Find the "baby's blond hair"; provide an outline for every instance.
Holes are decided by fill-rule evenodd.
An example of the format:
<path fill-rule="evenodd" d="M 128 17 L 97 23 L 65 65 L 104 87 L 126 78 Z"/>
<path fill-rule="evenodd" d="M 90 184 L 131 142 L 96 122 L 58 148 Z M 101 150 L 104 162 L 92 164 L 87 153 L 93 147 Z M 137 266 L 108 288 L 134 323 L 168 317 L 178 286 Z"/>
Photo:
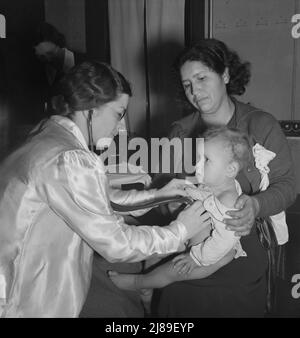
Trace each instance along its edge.
<path fill-rule="evenodd" d="M 238 163 L 239 167 L 239 170 L 241 170 L 249 165 L 249 164 L 253 158 L 252 155 L 252 149 L 248 135 L 238 129 L 225 127 L 218 127 L 214 128 L 210 128 L 205 132 L 203 136 L 205 141 L 217 138 L 223 140 L 224 148 L 229 150 L 232 156 L 232 160 Z"/>

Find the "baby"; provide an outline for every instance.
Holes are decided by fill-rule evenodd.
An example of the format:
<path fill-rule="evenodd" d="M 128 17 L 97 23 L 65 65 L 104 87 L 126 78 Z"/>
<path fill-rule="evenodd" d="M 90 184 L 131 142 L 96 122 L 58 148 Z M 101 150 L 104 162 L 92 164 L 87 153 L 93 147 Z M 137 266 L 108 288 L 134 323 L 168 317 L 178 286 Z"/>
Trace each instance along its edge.
<path fill-rule="evenodd" d="M 160 288 L 177 281 L 205 278 L 233 259 L 243 256 L 247 256 L 240 243 L 240 237 L 235 236 L 234 232 L 226 229 L 223 219 L 227 217 L 226 212 L 233 209 L 238 196 L 242 193 L 239 183 L 235 179 L 240 170 L 247 166 L 252 157 L 252 150 L 247 136 L 239 131 L 224 127 L 210 130 L 204 136 L 204 154 L 202 165 L 196 167 L 196 176 L 202 176 L 204 185 L 200 183 L 199 187 L 192 186 L 187 188 L 187 192 L 194 200 L 203 200 L 203 206 L 210 215 L 212 222 L 211 226 L 207 227 L 187 243 L 187 250 L 173 259 L 145 274 L 120 274 L 110 270 L 109 275 L 114 284 L 123 289 L 138 290 L 150 301 L 151 293 L 147 289 Z"/>

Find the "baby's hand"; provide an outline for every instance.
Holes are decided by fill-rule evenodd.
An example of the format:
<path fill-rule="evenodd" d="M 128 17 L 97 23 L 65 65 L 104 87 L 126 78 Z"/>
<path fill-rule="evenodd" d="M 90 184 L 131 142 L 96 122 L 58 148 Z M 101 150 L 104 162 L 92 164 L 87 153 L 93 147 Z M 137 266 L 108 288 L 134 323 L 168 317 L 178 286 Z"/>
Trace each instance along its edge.
<path fill-rule="evenodd" d="M 181 254 L 177 256 L 172 260 L 174 264 L 174 269 L 176 269 L 178 274 L 187 274 L 191 273 L 193 269 L 197 267 L 197 265 L 192 258 L 189 253 L 184 253 L 186 254 Z"/>

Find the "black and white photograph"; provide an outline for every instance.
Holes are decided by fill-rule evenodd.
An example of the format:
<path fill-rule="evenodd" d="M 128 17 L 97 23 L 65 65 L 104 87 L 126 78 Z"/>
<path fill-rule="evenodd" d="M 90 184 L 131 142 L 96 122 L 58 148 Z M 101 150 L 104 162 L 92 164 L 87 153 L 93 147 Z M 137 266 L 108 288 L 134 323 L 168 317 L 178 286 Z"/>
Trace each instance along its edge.
<path fill-rule="evenodd" d="M 200 332 L 201 318 L 300 318 L 300 121 L 300 0 L 0 0 L 0 318 L 57 318 L 100 319 L 99 334 L 179 334 L 183 336 Z"/>

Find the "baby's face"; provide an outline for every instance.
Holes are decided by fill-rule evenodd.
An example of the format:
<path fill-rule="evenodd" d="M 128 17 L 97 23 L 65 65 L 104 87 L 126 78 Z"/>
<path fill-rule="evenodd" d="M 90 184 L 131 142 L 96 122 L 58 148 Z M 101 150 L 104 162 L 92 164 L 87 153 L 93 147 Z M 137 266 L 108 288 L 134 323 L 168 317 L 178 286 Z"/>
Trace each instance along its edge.
<path fill-rule="evenodd" d="M 224 143 L 220 139 L 215 138 L 204 142 L 204 155 L 203 164 L 196 167 L 196 176 L 203 176 L 203 183 L 210 186 L 216 186 L 222 184 L 225 180 L 227 178 L 226 173 L 226 169 L 230 162 L 231 156 L 228 149 L 224 148 Z M 200 173 L 201 169 L 205 172 Z"/>

